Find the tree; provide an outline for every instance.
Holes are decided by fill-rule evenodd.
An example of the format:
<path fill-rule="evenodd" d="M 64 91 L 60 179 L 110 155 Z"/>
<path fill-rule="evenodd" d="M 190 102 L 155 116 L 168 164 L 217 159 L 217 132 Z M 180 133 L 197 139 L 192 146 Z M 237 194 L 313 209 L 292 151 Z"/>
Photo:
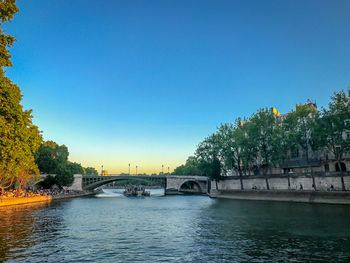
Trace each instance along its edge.
<path fill-rule="evenodd" d="M 67 167 L 68 170 L 72 175 L 77 174 L 84 174 L 86 173 L 85 169 L 81 166 L 81 164 L 73 162 L 69 162 L 68 160 Z"/>
<path fill-rule="evenodd" d="M 235 122 L 235 124 L 221 124 L 217 131 L 219 142 L 219 150 L 218 152 L 221 156 L 223 160 L 223 167 L 226 170 L 231 170 L 235 171 L 239 174 L 240 178 L 240 184 L 243 191 L 243 183 L 242 176 L 244 168 L 243 167 L 243 150 L 244 146 L 243 142 L 245 135 L 244 131 L 242 127 L 242 123 L 239 117 Z"/>
<path fill-rule="evenodd" d="M 94 168 L 92 167 L 88 167 L 86 168 L 85 169 L 85 175 L 95 175 L 97 176 L 98 175 L 98 171 Z"/>
<path fill-rule="evenodd" d="M 56 142 L 52 141 L 47 141 L 42 143 L 36 153 L 35 160 L 41 173 L 56 174 L 63 170 L 67 165 L 69 153 L 68 148 L 64 145 L 59 146 Z"/>
<path fill-rule="evenodd" d="M 194 156 L 189 156 L 187 160 L 186 161 L 185 165 L 181 165 L 174 169 L 174 172 L 171 174 L 178 175 L 200 175 L 201 173 L 199 169 L 199 164 Z"/>
<path fill-rule="evenodd" d="M 239 145 L 241 145 L 241 153 L 242 167 L 244 174 L 250 174 L 250 173 L 253 169 L 257 167 L 257 156 L 258 151 L 256 143 L 255 144 L 253 129 L 251 128 L 252 124 L 249 120 L 245 120 L 245 122 L 242 122 L 239 127 L 241 134 L 238 138 L 240 138 L 238 142 Z"/>
<path fill-rule="evenodd" d="M 341 171 L 341 161 L 346 153 L 350 151 L 350 98 L 346 96 L 345 92 L 343 91 L 334 94 L 331 98 L 328 109 L 322 109 L 322 118 L 319 119 L 316 126 L 316 130 L 313 142 L 320 147 L 325 149 L 333 154 Z M 344 180 L 342 172 L 341 174 L 342 190 L 345 191 L 345 185 Z"/>
<path fill-rule="evenodd" d="M 311 169 L 310 162 L 310 150 L 317 150 L 317 145 L 311 142 L 315 142 L 314 137 L 315 133 L 314 133 L 317 121 L 319 117 L 319 113 L 317 109 L 313 104 L 309 103 L 310 104 L 302 104 L 296 105 L 296 109 L 288 115 L 289 120 L 294 127 L 293 131 L 295 132 L 295 145 L 301 148 L 303 153 L 305 153 L 306 161 L 307 165 L 309 166 L 309 170 L 311 170 L 311 174 L 314 188 L 316 189 L 316 185 L 314 175 Z"/>
<path fill-rule="evenodd" d="M 218 191 L 218 181 L 220 180 L 221 176 L 221 170 L 222 166 L 220 161 L 217 157 L 213 157 L 215 158 L 209 163 L 202 163 L 202 168 L 205 172 L 208 177 L 212 180 L 215 180 L 216 184 L 216 188 Z"/>
<path fill-rule="evenodd" d="M 195 154 L 196 159 L 199 165 L 200 170 L 202 175 L 205 175 L 216 182 L 216 187 L 218 190 L 218 181 L 221 176 L 222 160 L 219 160 L 219 156 L 220 144 L 219 136 L 216 134 L 212 134 L 203 141 L 197 147 Z"/>
<path fill-rule="evenodd" d="M 0 29 L 0 145 L 0 187 L 2 191 L 13 184 L 14 182 L 18 182 L 20 186 L 38 175 L 38 169 L 34 161 L 34 154 L 37 150 L 42 140 L 40 133 L 37 126 L 32 124 L 32 110 L 23 110 L 23 106 L 20 104 L 22 97 L 21 92 L 18 86 L 12 83 L 10 79 L 6 77 L 4 68 L 13 66 L 10 60 L 11 56 L 8 49 L 14 44 L 15 38 L 9 35 L 4 34 L 4 30 Z M 0 28 L 4 22 L 11 21 L 14 15 L 18 10 L 14 0 L 0 1 Z"/>
<path fill-rule="evenodd" d="M 296 140 L 298 144 L 302 149 L 306 156 L 307 163 L 310 161 L 310 150 L 312 149 L 313 133 L 317 118 L 318 118 L 319 114 L 316 107 L 312 105 L 306 104 L 304 105 L 300 104 L 296 105 L 296 109 L 287 116 L 294 121 L 293 125 L 295 126 L 295 132 Z"/>
<path fill-rule="evenodd" d="M 276 167 L 280 160 L 280 155 L 282 151 L 281 146 L 281 135 L 282 137 L 279 121 L 275 115 L 271 111 L 267 109 L 261 109 L 250 118 L 250 125 L 248 130 L 249 138 L 254 149 L 256 149 L 257 157 L 259 168 L 261 168 L 265 177 L 267 190 L 269 188 L 268 178 L 267 175 L 267 171 L 273 167 Z"/>
<path fill-rule="evenodd" d="M 55 180 L 56 178 L 56 182 L 60 187 L 67 186 L 71 186 L 74 181 L 74 177 L 69 167 L 67 166 L 60 170 L 59 173 L 56 175 Z"/>
<path fill-rule="evenodd" d="M 281 141 L 281 155 L 280 162 L 281 166 L 286 165 L 287 170 L 288 188 L 290 188 L 290 176 L 288 170 L 288 166 L 290 159 L 293 154 L 299 150 L 298 130 L 298 119 L 297 119 L 295 114 L 288 114 L 284 120 L 282 122 L 282 127 L 281 125 L 283 135 L 280 141 Z"/>
<path fill-rule="evenodd" d="M 36 162 L 39 168 L 40 172 L 50 174 L 56 174 L 56 183 L 60 186 L 68 186 L 72 184 L 74 180 L 74 174 L 84 174 L 85 172 L 83 168 L 80 164 L 76 163 L 69 162 L 68 159 L 69 154 L 68 149 L 65 145 L 59 145 L 55 142 L 51 141 L 46 141 L 41 144 L 36 154 Z"/>

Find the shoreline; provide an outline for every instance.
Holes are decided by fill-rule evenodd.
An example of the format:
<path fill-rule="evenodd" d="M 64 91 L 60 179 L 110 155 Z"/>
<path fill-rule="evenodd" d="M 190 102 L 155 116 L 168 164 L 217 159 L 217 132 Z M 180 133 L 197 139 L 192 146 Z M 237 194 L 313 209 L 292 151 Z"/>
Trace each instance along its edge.
<path fill-rule="evenodd" d="M 214 190 L 212 189 L 209 195 L 212 198 L 232 199 L 239 200 L 271 201 L 292 202 L 310 203 L 331 204 L 335 204 L 350 205 L 350 192 L 338 191 L 332 191 L 328 192 L 320 191 L 299 191 L 277 190 Z"/>
<path fill-rule="evenodd" d="M 97 192 L 80 192 L 82 193 L 70 194 L 66 194 L 56 195 L 52 196 L 52 200 L 57 200 L 68 199 L 72 198 L 83 197 L 97 194 Z"/>
<path fill-rule="evenodd" d="M 0 207 L 2 207 L 18 205 L 33 203 L 44 202 L 51 202 L 53 198 L 51 198 L 53 197 L 49 195 L 47 196 L 43 196 L 25 197 L 13 197 L 0 199 Z"/>
<path fill-rule="evenodd" d="M 88 196 L 96 194 L 95 192 L 81 192 L 83 193 L 71 194 L 65 194 L 52 196 L 52 195 L 43 196 L 25 197 L 16 197 L 6 198 L 0 199 L 0 207 L 4 207 L 11 206 L 27 204 L 43 202 L 47 202 L 50 203 L 51 201 L 67 199 Z"/>

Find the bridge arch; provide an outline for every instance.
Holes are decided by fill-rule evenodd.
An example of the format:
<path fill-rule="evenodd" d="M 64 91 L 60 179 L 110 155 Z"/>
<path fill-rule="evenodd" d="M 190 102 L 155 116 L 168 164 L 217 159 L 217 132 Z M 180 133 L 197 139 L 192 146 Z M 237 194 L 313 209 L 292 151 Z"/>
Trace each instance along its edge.
<path fill-rule="evenodd" d="M 193 179 L 188 179 L 190 180 L 186 180 L 182 183 L 181 184 L 178 190 L 180 192 L 185 192 L 202 193 L 203 191 L 203 190 L 198 182 L 199 181 L 197 181 Z"/>
<path fill-rule="evenodd" d="M 136 180 L 142 182 L 158 181 L 160 185 L 164 186 L 166 194 L 176 194 L 185 185 L 189 184 L 193 186 L 192 188 L 198 189 L 198 193 L 207 194 L 209 190 L 209 181 L 207 177 L 203 176 L 164 175 L 154 176 L 140 176 L 120 175 L 98 176 L 84 176 L 80 174 L 75 174 L 73 184 L 69 188 L 69 190 L 79 191 L 83 191 L 85 190 L 90 191 L 100 186 L 111 183 L 116 181 L 127 180 Z"/>
<path fill-rule="evenodd" d="M 109 179 L 97 181 L 89 184 L 85 184 L 85 186 L 83 181 L 83 189 L 86 190 L 93 190 L 101 186 L 117 181 L 125 181 L 129 180 L 137 182 L 149 183 L 151 178 L 149 179 L 133 177 L 129 176 L 131 177 L 125 178 L 116 178 L 116 177 Z M 157 179 L 160 180 L 162 179 Z"/>

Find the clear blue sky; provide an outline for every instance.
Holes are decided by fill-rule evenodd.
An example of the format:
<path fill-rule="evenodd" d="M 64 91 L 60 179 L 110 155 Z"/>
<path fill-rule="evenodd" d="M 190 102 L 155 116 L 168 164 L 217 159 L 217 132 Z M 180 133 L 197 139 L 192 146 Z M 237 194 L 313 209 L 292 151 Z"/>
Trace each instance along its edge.
<path fill-rule="evenodd" d="M 133 171 L 136 164 L 141 172 L 160 172 L 162 164 L 172 170 L 194 152 L 196 145 L 215 129 L 220 123 L 233 121 L 237 117 L 250 115 L 261 107 L 274 106 L 283 114 L 300 102 L 305 102 L 307 98 L 314 100 L 321 106 L 325 106 L 333 92 L 347 88 L 350 84 L 350 0 L 238 1 L 175 1 L 53 0 L 18 0 L 20 11 L 12 22 L 5 26 L 6 31 L 16 37 L 18 41 L 11 51 L 14 67 L 8 70 L 8 76 L 22 88 L 24 107 L 33 109 L 34 121 L 43 132 L 44 137 L 68 146 L 71 160 L 100 169 L 102 164 L 111 173 L 127 172 L 129 162 Z"/>

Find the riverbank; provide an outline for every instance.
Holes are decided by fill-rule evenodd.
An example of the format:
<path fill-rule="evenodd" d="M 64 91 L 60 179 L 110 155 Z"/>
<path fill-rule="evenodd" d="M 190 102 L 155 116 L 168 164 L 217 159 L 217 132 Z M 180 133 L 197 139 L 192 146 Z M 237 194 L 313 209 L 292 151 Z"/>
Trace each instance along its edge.
<path fill-rule="evenodd" d="M 52 198 L 53 200 L 52 196 L 34 196 L 32 197 L 16 197 L 4 198 L 0 198 L 0 207 L 6 206 L 10 206 L 23 204 L 41 202 L 51 202 Z"/>
<path fill-rule="evenodd" d="M 313 203 L 336 204 L 345 204 L 350 205 L 350 192 L 340 191 L 332 191 L 328 192 L 318 191 L 299 191 L 277 190 L 214 190 L 212 189 L 209 195 L 213 198 L 237 199 L 244 200 L 265 200 L 272 201 L 295 202 Z"/>
<path fill-rule="evenodd" d="M 79 193 L 63 194 L 42 196 L 22 197 L 21 197 L 0 198 L 0 207 L 27 204 L 41 202 L 50 202 L 53 200 L 58 200 L 89 196 L 97 193 L 94 192 L 83 192 Z"/>

